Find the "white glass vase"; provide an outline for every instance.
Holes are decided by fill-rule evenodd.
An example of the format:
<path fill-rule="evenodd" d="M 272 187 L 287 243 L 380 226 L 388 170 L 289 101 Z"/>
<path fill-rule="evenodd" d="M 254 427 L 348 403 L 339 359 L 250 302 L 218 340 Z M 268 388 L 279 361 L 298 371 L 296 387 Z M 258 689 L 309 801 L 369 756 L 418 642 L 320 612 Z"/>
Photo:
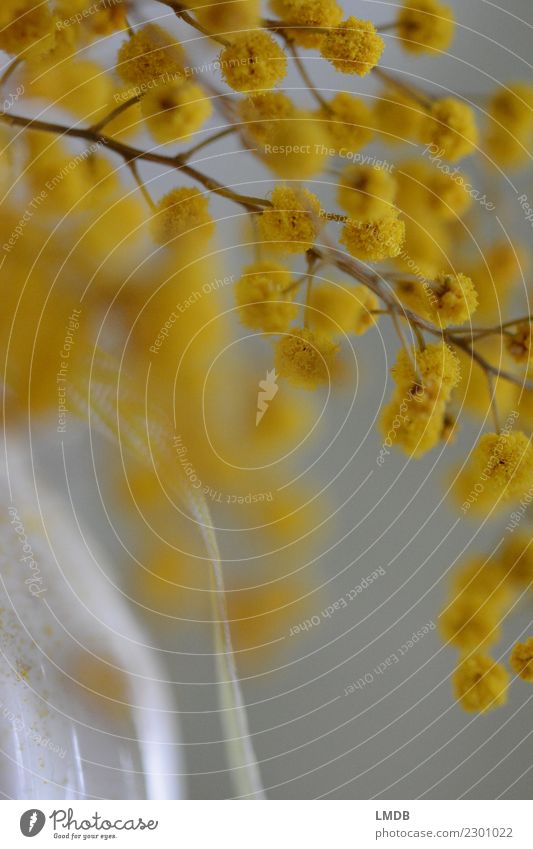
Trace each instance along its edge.
<path fill-rule="evenodd" d="M 98 547 L 81 532 L 71 505 L 62 502 L 34 477 L 27 447 L 8 438 L 0 464 L 0 796 L 21 799 L 64 799 L 105 798 L 174 799 L 183 797 L 182 766 L 177 714 L 171 688 L 165 681 L 165 673 L 118 589 L 112 583 Z"/>

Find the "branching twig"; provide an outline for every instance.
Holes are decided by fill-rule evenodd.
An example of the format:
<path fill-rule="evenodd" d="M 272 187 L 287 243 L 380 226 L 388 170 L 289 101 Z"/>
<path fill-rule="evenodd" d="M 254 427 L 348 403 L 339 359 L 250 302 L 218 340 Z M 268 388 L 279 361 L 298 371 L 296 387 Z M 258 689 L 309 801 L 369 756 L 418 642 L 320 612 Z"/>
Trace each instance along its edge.
<path fill-rule="evenodd" d="M 98 133 L 116 118 L 130 107 L 141 100 L 142 94 L 138 94 L 120 104 L 107 115 L 97 123 L 91 127 L 92 132 Z"/>
<path fill-rule="evenodd" d="M 90 128 L 69 127 L 53 122 L 48 122 L 7 113 L 0 111 L 0 119 L 15 126 L 19 126 L 29 129 L 54 133 L 58 135 L 76 138 L 102 145 L 108 149 L 122 156 L 126 162 L 134 160 L 145 160 L 181 171 L 202 185 L 209 191 L 240 204 L 248 210 L 259 211 L 271 204 L 267 199 L 242 195 L 228 188 L 184 162 L 179 155 L 173 157 L 167 155 L 135 148 L 125 144 Z"/>
<path fill-rule="evenodd" d="M 293 58 L 296 66 L 301 77 L 306 86 L 320 107 L 329 113 L 331 110 L 329 105 L 323 97 L 313 82 L 297 49 L 296 45 L 292 39 L 284 35 L 284 39 Z"/>
<path fill-rule="evenodd" d="M 429 108 L 432 104 L 432 98 L 427 94 L 419 89 L 409 85 L 398 79 L 395 75 L 377 66 L 372 69 L 372 73 L 388 85 L 392 86 L 405 94 L 410 98 L 419 102 L 425 108 Z"/>
<path fill-rule="evenodd" d="M 150 161 L 181 171 L 210 191 L 242 206 L 249 212 L 260 212 L 272 204 L 267 199 L 244 195 L 236 192 L 184 162 L 180 155 L 174 157 L 149 151 L 134 148 L 90 128 L 70 127 L 55 123 L 0 112 L 0 119 L 16 126 L 68 136 L 100 144 L 122 156 L 127 163 L 138 160 Z M 465 351 L 485 371 L 530 391 L 533 391 L 533 383 L 492 365 L 463 338 L 460 334 L 437 327 L 396 302 L 394 298 L 381 284 L 381 278 L 354 259 L 346 256 L 340 248 L 327 247 L 312 247 L 307 253 L 309 258 L 313 257 L 333 265 L 373 291 L 385 305 L 390 313 L 394 313 L 407 320 L 413 325 L 430 334 L 443 338 L 450 344 Z"/>
<path fill-rule="evenodd" d="M 225 47 L 230 46 L 230 41 L 215 33 L 211 32 L 197 21 L 182 5 L 172 0 L 155 0 L 158 2 L 169 7 L 173 10 L 177 17 L 181 19 L 203 35 L 215 41 Z"/>
<path fill-rule="evenodd" d="M 233 126 L 228 126 L 209 136 L 207 138 L 196 144 L 180 155 L 180 160 L 183 162 L 188 161 L 191 156 L 209 145 L 227 136 L 237 132 L 237 128 Z"/>
<path fill-rule="evenodd" d="M 136 160 L 129 160 L 127 164 L 145 200 L 152 211 L 155 212 L 156 206 L 146 186 L 139 173 L 137 162 Z"/>

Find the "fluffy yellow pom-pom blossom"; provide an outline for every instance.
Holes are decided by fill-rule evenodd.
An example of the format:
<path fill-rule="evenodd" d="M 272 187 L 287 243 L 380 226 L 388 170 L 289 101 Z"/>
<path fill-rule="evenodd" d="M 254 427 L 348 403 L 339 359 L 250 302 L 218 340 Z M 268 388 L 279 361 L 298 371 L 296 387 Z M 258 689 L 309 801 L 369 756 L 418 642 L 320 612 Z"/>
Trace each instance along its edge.
<path fill-rule="evenodd" d="M 324 128 L 328 135 L 330 143 L 334 146 L 338 153 L 356 152 L 366 145 L 372 138 L 372 113 L 368 106 L 359 98 L 346 92 L 339 92 L 323 107 L 317 112 L 317 116 L 324 122 Z"/>
<path fill-rule="evenodd" d="M 501 551 L 500 558 L 501 567 L 505 572 L 511 584 L 519 588 L 529 588 L 533 591 L 533 545 L 528 534 L 521 534 L 514 535 L 506 542 Z"/>
<path fill-rule="evenodd" d="M 390 401 L 383 409 L 380 417 L 379 428 L 386 441 L 396 445 L 408 455 L 417 458 L 422 456 L 448 435 L 446 424 L 446 405 L 453 389 L 459 383 L 461 375 L 459 362 L 453 351 L 444 342 L 427 346 L 423 351 L 413 350 L 410 357 L 404 348 L 399 351 L 397 361 L 391 372 L 397 387 Z"/>
<path fill-rule="evenodd" d="M 229 45 L 222 50 L 219 59 L 222 76 L 228 85 L 236 91 L 250 91 L 273 88 L 287 73 L 287 59 L 285 53 L 269 33 L 259 30 L 249 32 L 239 33 Z"/>
<path fill-rule="evenodd" d="M 529 133 L 533 128 L 533 85 L 521 82 L 516 82 L 497 90 L 490 100 L 488 110 L 491 117 L 505 128 L 508 132 L 525 141 Z"/>
<path fill-rule="evenodd" d="M 208 119 L 212 112 L 211 102 L 202 88 L 198 85 L 186 80 L 180 80 L 159 85 L 149 91 L 143 98 L 141 102 L 142 115 L 145 119 L 147 127 L 155 140 L 160 143 L 170 143 L 187 139 L 201 127 Z"/>
<path fill-rule="evenodd" d="M 498 562 L 485 562 L 484 558 L 477 556 L 467 561 L 454 577 L 451 597 L 439 618 L 439 629 L 444 640 L 464 651 L 479 650 L 497 641 L 501 634 L 501 623 L 514 594 L 509 587 L 505 570 Z"/>
<path fill-rule="evenodd" d="M 292 118 L 273 125 L 268 139 L 259 150 L 263 161 L 280 177 L 286 179 L 303 179 L 311 177 L 319 173 L 323 168 L 325 159 L 328 155 L 327 137 L 321 123 L 303 114 L 297 114 Z"/>
<path fill-rule="evenodd" d="M 461 370 L 459 361 L 453 350 L 443 342 L 427 345 L 424 350 L 412 349 L 413 360 L 403 348 L 399 351 L 396 363 L 390 371 L 398 388 L 405 391 L 418 383 L 417 373 L 422 381 L 422 388 L 440 400 L 448 400 L 452 391 L 458 384 L 461 378 Z"/>
<path fill-rule="evenodd" d="M 260 0 L 240 0 L 236 4 L 235 0 L 195 0 L 187 4 L 193 10 L 196 18 L 207 30 L 213 33 L 224 33 L 229 39 L 236 31 L 247 30 L 260 26 Z"/>
<path fill-rule="evenodd" d="M 408 212 L 418 221 L 426 219 L 426 213 L 445 221 L 454 220 L 468 209 L 473 202 L 474 194 L 468 175 L 447 165 L 442 165 L 438 168 L 416 159 L 399 162 L 395 172 L 398 185 L 398 195 L 401 199 L 400 205 L 403 211 Z"/>
<path fill-rule="evenodd" d="M 497 642 L 501 636 L 501 612 L 495 604 L 487 600 L 484 595 L 471 592 L 467 595 L 463 594 L 451 601 L 439 617 L 439 629 L 442 639 L 461 650 L 479 650 Z"/>
<path fill-rule="evenodd" d="M 276 126 L 295 115 L 297 111 L 293 101 L 285 94 L 281 92 L 269 92 L 252 95 L 239 101 L 237 105 L 237 111 L 242 123 L 242 128 L 254 141 L 265 142 L 269 141 Z"/>
<path fill-rule="evenodd" d="M 342 21 L 342 10 L 335 0 L 272 0 L 271 6 L 276 15 L 286 24 L 293 24 L 298 28 L 286 30 L 287 34 L 298 44 L 304 47 L 313 48 L 319 47 L 323 40 L 325 35 L 324 29 L 335 26 Z"/>
<path fill-rule="evenodd" d="M 497 89 L 489 101 L 488 110 L 490 118 L 486 140 L 487 153 L 501 165 L 514 167 L 523 165 L 528 161 L 533 125 L 533 85 L 523 82 L 515 82 Z"/>
<path fill-rule="evenodd" d="M 462 659 L 454 673 L 452 679 L 454 694 L 465 711 L 472 712 L 481 712 L 501 706 L 506 703 L 509 678 L 507 671 L 503 665 L 496 662 L 489 656 L 482 654 L 475 654 Z"/>
<path fill-rule="evenodd" d="M 514 596 L 514 588 L 509 586 L 507 571 L 499 560 L 489 560 L 479 555 L 468 559 L 452 577 L 452 588 L 454 592 L 454 598 L 462 594 L 466 596 L 472 594 L 482 597 L 502 610 L 511 602 Z"/>
<path fill-rule="evenodd" d="M 42 208 L 46 213 L 63 213 L 74 206 L 90 188 L 90 183 L 87 179 L 83 169 L 68 167 L 72 159 L 72 155 L 68 147 L 58 138 L 51 139 L 48 134 L 28 134 L 28 156 L 25 165 L 25 173 L 27 182 L 32 191 L 36 194 L 42 191 L 42 187 L 46 185 L 53 185 L 53 191 L 48 192 Z"/>
<path fill-rule="evenodd" d="M 512 135 L 506 130 L 497 126 L 487 134 L 484 147 L 488 156 L 499 165 L 511 168 L 519 168 L 524 166 L 529 160 L 529 153 L 527 145 L 517 137 Z"/>
<path fill-rule="evenodd" d="M 186 234 L 192 239 L 207 240 L 214 234 L 215 224 L 209 213 L 207 197 L 195 188 L 183 187 L 174 189 L 161 198 L 157 204 L 151 224 L 153 238 L 158 244 L 165 245 L 175 238 Z"/>
<path fill-rule="evenodd" d="M 473 111 L 468 105 L 452 97 L 448 97 L 434 102 L 426 119 L 422 123 L 420 133 L 421 141 L 429 146 L 434 145 L 433 153 L 451 161 L 455 161 L 472 153 L 476 148 L 478 141 L 478 131 Z"/>
<path fill-rule="evenodd" d="M 113 80 L 100 64 L 87 60 L 74 60 L 68 59 L 43 72 L 35 79 L 29 80 L 28 93 L 54 100 L 56 105 L 93 122 L 108 114 L 113 105 Z M 30 76 L 35 77 L 31 71 Z"/>
<path fill-rule="evenodd" d="M 529 682 L 533 682 L 533 637 L 529 637 L 525 643 L 518 643 L 514 646 L 509 659 L 510 665 L 514 672 L 524 680 Z"/>
<path fill-rule="evenodd" d="M 379 309 L 380 304 L 376 295 L 364 285 L 353 287 L 352 293 L 357 302 L 357 310 L 354 322 L 352 326 L 352 332 L 358 335 L 362 335 L 377 323 L 378 315 L 374 312 Z"/>
<path fill-rule="evenodd" d="M 379 309 L 379 302 L 374 293 L 364 286 L 349 287 L 337 284 L 323 283 L 313 286 L 308 302 L 309 310 L 309 322 L 311 327 L 323 333 L 334 335 L 345 333 L 354 333 L 359 336 L 375 325 L 377 316 L 371 311 Z"/>
<path fill-rule="evenodd" d="M 390 402 L 384 406 L 379 419 L 379 430 L 383 437 L 385 446 L 394 445 L 410 458 L 419 458 L 435 447 L 446 435 L 445 420 L 445 408 L 444 403 L 436 400 L 427 393 L 422 391 L 414 391 L 404 396 L 397 390 L 393 395 Z"/>
<path fill-rule="evenodd" d="M 380 140 L 393 145 L 412 139 L 418 139 L 423 121 L 426 116 L 425 109 L 413 98 L 404 93 L 391 89 L 386 89 L 375 102 L 373 112 L 375 129 L 380 132 Z"/>
<path fill-rule="evenodd" d="M 184 54 L 181 45 L 174 40 L 170 34 L 156 24 L 146 24 L 125 41 L 119 49 L 116 71 L 124 82 L 134 86 L 144 86 L 152 84 L 156 80 L 167 81 L 183 75 L 183 66 Z"/>
<path fill-rule="evenodd" d="M 463 473 L 467 481 L 472 484 L 473 490 L 483 500 L 519 498 L 533 486 L 533 449 L 530 439 L 521 431 L 502 431 L 502 433 L 489 433 L 482 436 L 473 451 L 467 468 Z"/>
<path fill-rule="evenodd" d="M 271 200 L 272 206 L 264 210 L 257 220 L 259 233 L 264 242 L 268 242 L 270 247 L 278 251 L 286 253 L 304 253 L 314 244 L 318 231 L 318 217 L 320 209 L 320 203 L 317 197 L 306 190 L 299 190 L 284 186 L 277 186 L 272 193 Z"/>
<path fill-rule="evenodd" d="M 344 73 L 356 74 L 360 76 L 365 76 L 377 65 L 384 49 L 384 42 L 378 34 L 372 22 L 358 19 L 351 16 L 339 25 L 331 29 L 327 34 L 320 47 L 322 55 L 338 70 Z"/>
<path fill-rule="evenodd" d="M 118 266 L 123 256 L 130 253 L 135 256 L 146 219 L 145 208 L 133 195 L 123 195 L 119 194 L 118 197 L 111 196 L 108 200 L 104 210 L 100 207 L 93 208 L 89 222 L 85 222 L 81 244 L 86 252 L 94 258 L 105 258 L 108 262 L 110 257 L 114 256 Z"/>
<path fill-rule="evenodd" d="M 532 329 L 530 321 L 525 321 L 517 324 L 510 334 L 504 337 L 507 350 L 513 359 L 520 364 L 530 364 L 532 361 Z"/>
<path fill-rule="evenodd" d="M 434 0 L 405 0 L 397 18 L 397 31 L 405 50 L 414 53 L 430 52 L 434 53 L 445 50 L 450 46 L 454 33 L 454 20 L 453 13 L 450 7 Z"/>
<path fill-rule="evenodd" d="M 286 330 L 298 313 L 298 306 L 292 302 L 291 292 L 285 292 L 290 286 L 292 278 L 290 270 L 285 266 L 269 261 L 259 261 L 243 268 L 243 274 L 236 284 L 235 289 L 236 302 L 239 307 L 239 314 L 243 324 L 253 329 L 263 330 L 267 332 L 281 332 Z"/>
<path fill-rule="evenodd" d="M 476 281 L 476 287 L 479 294 L 478 318 L 484 322 L 494 319 L 497 320 L 508 307 L 509 300 L 513 292 L 513 286 L 522 276 L 527 259 L 525 253 L 514 239 L 513 244 L 502 242 L 497 242 L 483 250 L 483 256 L 469 267 L 468 272 L 472 279 Z"/>
<path fill-rule="evenodd" d="M 352 220 L 348 220 L 344 226 L 341 234 L 340 241 L 354 257 L 373 262 L 381 261 L 399 255 L 405 238 L 405 222 L 398 218 L 398 211 L 394 209 L 384 216 L 369 222 Z"/>
<path fill-rule="evenodd" d="M 10 54 L 21 55 L 28 58 L 44 56 L 54 48 L 56 41 L 56 32 L 54 16 L 50 10 L 48 3 L 39 3 L 34 0 L 19 0 L 15 3 L 7 3 L 2 12 L 0 35 L 0 49 Z"/>
<path fill-rule="evenodd" d="M 387 170 L 365 165 L 350 165 L 340 173 L 337 197 L 339 205 L 351 216 L 360 221 L 371 221 L 385 216 L 390 213 L 396 193 L 396 180 Z"/>
<path fill-rule="evenodd" d="M 478 302 L 477 294 L 472 280 L 463 274 L 449 274 L 442 272 L 433 283 L 415 281 L 399 281 L 396 291 L 401 302 L 423 317 L 442 327 L 447 327 L 451 325 L 459 325 L 467 321 L 476 310 Z"/>
<path fill-rule="evenodd" d="M 294 385 L 312 389 L 321 384 L 327 383 L 330 379 L 335 366 L 335 358 L 339 347 L 328 337 L 305 328 L 299 328 L 286 334 L 277 342 L 275 356 L 275 366 L 278 373 Z"/>

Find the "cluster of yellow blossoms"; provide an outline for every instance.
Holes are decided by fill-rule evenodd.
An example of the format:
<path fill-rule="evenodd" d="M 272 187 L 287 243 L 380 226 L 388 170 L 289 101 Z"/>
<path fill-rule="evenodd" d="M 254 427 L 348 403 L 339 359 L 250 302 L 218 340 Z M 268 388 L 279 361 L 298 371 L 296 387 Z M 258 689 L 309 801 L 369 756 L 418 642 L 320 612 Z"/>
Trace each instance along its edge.
<path fill-rule="evenodd" d="M 453 390 L 460 380 L 461 374 L 459 361 L 450 347 L 442 343 L 428 345 L 423 351 L 413 351 L 400 350 L 396 364 L 392 370 L 396 388 L 391 401 L 383 409 L 380 420 L 380 429 L 384 437 L 392 440 L 407 453 L 418 458 L 431 449 L 441 440 L 449 438 L 449 423 L 447 407 Z"/>
<path fill-rule="evenodd" d="M 384 27 L 346 13 L 335 0 L 271 0 L 267 18 L 259 0 L 176 3 L 154 1 L 149 24 L 134 2 L 93 3 L 88 0 L 3 0 L 0 9 L 0 48 L 7 56 L 1 86 L 20 82 L 21 102 L 1 113 L 0 173 L 6 196 L 2 218 L 4 305 L 0 324 L 9 423 L 28 413 L 48 416 L 57 404 L 57 349 L 74 303 L 84 301 L 68 378 L 87 367 L 81 353 L 95 345 L 95 328 L 105 328 L 97 342 L 124 353 L 124 367 L 149 381 L 154 403 L 180 422 L 183 442 L 176 454 L 191 482 L 211 498 L 246 488 L 246 464 L 265 459 L 250 495 L 250 529 L 263 525 L 284 547 L 308 535 L 319 523 L 300 489 L 290 498 L 267 498 L 280 482 L 268 464 L 282 442 L 298 445 L 307 428 L 305 401 L 293 392 L 342 383 L 344 349 L 389 318 L 400 345 L 392 373 L 395 388 L 379 415 L 379 432 L 407 456 L 418 458 L 453 438 L 459 412 L 494 417 L 494 432 L 482 434 L 457 480 L 459 500 L 491 513 L 504 500 L 517 502 L 533 487 L 531 316 L 506 320 L 500 311 L 512 307 L 524 262 L 520 246 L 488 237 L 478 221 L 493 204 L 463 168 L 463 159 L 479 153 L 495 170 L 524 164 L 533 133 L 533 86 L 516 81 L 478 99 L 436 94 L 379 67 L 388 37 L 413 57 L 447 51 L 454 35 L 453 14 L 441 0 L 402 0 L 392 22 Z M 441 621 L 442 635 L 463 653 L 453 682 L 458 699 L 466 709 L 481 709 L 503 703 L 509 675 L 485 653 L 515 592 L 531 578 L 531 567 L 509 568 L 509 552 L 494 565 L 469 564 Z M 227 344 L 233 313 L 248 330 L 272 343 L 271 365 L 287 390 L 255 429 L 249 429 L 239 404 L 222 416 L 220 394 L 206 402 L 205 375 Z M 185 554 L 180 577 L 156 531 L 157 540 L 139 545 L 151 568 L 137 576 L 140 599 L 154 589 L 152 603 L 176 602 L 168 583 L 201 595 L 205 590 Z M 237 211 L 248 224 L 243 238 L 255 253 L 226 283 L 212 282 L 217 223 Z M 229 136 L 262 171 L 260 196 L 226 185 L 220 160 L 205 149 Z M 156 528 L 173 520 L 160 481 L 136 466 L 120 492 L 124 502 L 149 514 Z M 315 51 L 312 64 L 342 73 L 339 92 L 321 91 L 311 78 L 301 49 Z M 509 665 L 524 681 L 533 679 L 532 638 L 514 648 Z M 248 363 L 239 363 L 242 397 L 255 403 L 257 380 Z M 190 45 L 198 40 L 213 53 L 204 65 L 193 65 Z M 289 72 L 299 73 L 306 95 L 297 101 L 294 87 L 280 89 Z M 257 633 L 240 624 L 239 646 L 253 646 Z M 372 143 L 385 147 L 394 161 L 361 152 Z M 291 604 L 302 588 L 290 582 L 283 586 Z M 501 416 L 516 409 L 512 427 L 501 430 Z M 366 80 L 377 82 L 377 95 L 362 92 Z M 278 588 L 265 596 L 264 605 L 278 604 Z M 218 454 L 204 428 L 212 420 Z M 233 359 L 219 385 L 236 376 Z M 225 288 L 234 296 L 228 308 Z"/>
<path fill-rule="evenodd" d="M 520 598 L 530 593 L 533 586 L 533 552 L 530 538 L 522 533 L 510 538 L 496 554 L 486 559 L 478 556 L 467 561 L 454 575 L 447 605 L 440 614 L 439 623 L 442 638 L 460 652 L 460 659 L 452 680 L 454 693 L 465 710 L 477 712 L 498 707 L 506 703 L 510 676 L 503 662 L 494 660 L 487 652 L 502 638 L 502 625 Z M 533 636 L 515 644 L 509 656 L 509 664 L 515 675 L 527 682 L 533 681 Z"/>

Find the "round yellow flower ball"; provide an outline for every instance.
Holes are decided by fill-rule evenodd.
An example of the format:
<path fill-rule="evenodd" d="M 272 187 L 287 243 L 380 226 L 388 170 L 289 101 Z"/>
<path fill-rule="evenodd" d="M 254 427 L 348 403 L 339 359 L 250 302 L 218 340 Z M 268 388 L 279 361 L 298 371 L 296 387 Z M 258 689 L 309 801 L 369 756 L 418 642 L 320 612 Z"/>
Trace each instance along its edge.
<path fill-rule="evenodd" d="M 215 225 L 208 209 L 208 198 L 196 188 L 184 187 L 174 189 L 161 198 L 156 207 L 151 225 L 152 234 L 155 241 L 161 245 L 165 245 L 180 236 L 187 235 L 192 239 L 207 240 L 214 234 Z"/>
<path fill-rule="evenodd" d="M 317 197 L 306 190 L 297 190 L 283 185 L 275 187 L 271 197 L 271 207 L 265 209 L 259 217 L 257 223 L 260 236 L 272 249 L 285 253 L 304 253 L 314 244 L 318 231 L 318 219 L 320 208 L 320 203 Z"/>
<path fill-rule="evenodd" d="M 389 171 L 372 166 L 362 165 L 350 165 L 341 172 L 337 191 L 337 199 L 340 206 L 352 217 L 360 221 L 372 221 L 385 216 L 391 212 L 396 193 L 396 180 Z"/>
<path fill-rule="evenodd" d="M 303 113 L 272 125 L 268 140 L 259 149 L 261 157 L 267 166 L 279 176 L 285 179 L 305 179 L 313 176 L 321 172 L 328 154 L 327 139 L 320 123 Z"/>
<path fill-rule="evenodd" d="M 293 102 L 285 93 L 270 91 L 253 95 L 240 100 L 237 105 L 237 110 L 243 131 L 254 141 L 264 143 L 269 141 L 275 128 L 287 119 L 295 116 L 297 111 Z"/>
<path fill-rule="evenodd" d="M 168 81 L 183 76 L 184 53 L 180 44 L 174 40 L 171 34 L 156 24 L 146 24 L 140 28 L 122 44 L 118 53 L 116 70 L 123 82 L 135 86 L 144 86 L 151 85 L 155 80 Z"/>
<path fill-rule="evenodd" d="M 319 48 L 324 38 L 326 29 L 338 25 L 342 19 L 342 10 L 335 0 L 272 0 L 271 5 L 274 12 L 285 24 L 293 24 L 295 28 L 286 30 L 287 34 L 293 39 L 295 43 L 307 48 Z"/>
<path fill-rule="evenodd" d="M 433 146 L 432 153 L 445 158 L 451 161 L 455 161 L 474 152 L 478 143 L 478 132 L 473 111 L 468 105 L 452 97 L 448 97 L 434 102 L 430 110 L 427 120 L 422 123 L 421 130 L 421 141 L 429 147 Z"/>
<path fill-rule="evenodd" d="M 524 643 L 518 643 L 514 646 L 509 659 L 510 665 L 514 672 L 525 681 L 533 682 L 533 637 L 529 637 Z"/>
<path fill-rule="evenodd" d="M 331 144 L 341 156 L 350 155 L 364 147 L 372 138 L 372 113 L 369 107 L 359 98 L 347 92 L 339 92 L 327 103 L 327 107 L 323 107 L 317 112 L 317 116 L 323 123 Z"/>
<path fill-rule="evenodd" d="M 406 51 L 417 54 L 426 52 L 437 53 L 448 49 L 453 38 L 455 26 L 452 9 L 448 6 L 434 0 L 405 0 L 397 18 L 397 32 L 402 41 L 402 46 Z"/>
<path fill-rule="evenodd" d="M 211 102 L 203 89 L 198 85 L 185 79 L 156 86 L 141 99 L 141 111 L 151 135 L 158 142 L 163 144 L 186 140 L 204 125 L 211 115 L 212 109 Z"/>
<path fill-rule="evenodd" d="M 335 367 L 335 359 L 339 347 L 326 336 L 321 335 L 306 328 L 300 328 L 283 335 L 277 343 L 275 357 L 275 366 L 278 373 L 294 385 L 312 389 L 319 385 L 329 382 Z"/>
<path fill-rule="evenodd" d="M 400 252 L 405 238 L 405 223 L 398 218 L 397 211 L 392 211 L 385 216 L 369 222 L 350 220 L 344 225 L 340 239 L 341 244 L 345 245 L 350 254 L 359 259 L 376 262 L 397 256 Z"/>
<path fill-rule="evenodd" d="M 361 20 L 351 15 L 343 22 L 329 31 L 320 47 L 322 55 L 338 70 L 344 73 L 356 74 L 360 76 L 365 76 L 377 65 L 385 46 L 383 41 L 370 21 Z"/>
<path fill-rule="evenodd" d="M 284 52 L 272 36 L 263 30 L 251 30 L 253 31 L 238 34 L 229 45 L 222 50 L 219 59 L 222 76 L 228 85 L 236 91 L 252 91 L 270 89 L 285 77 L 287 70 L 287 58 Z"/>
<path fill-rule="evenodd" d="M 248 327 L 269 332 L 282 332 L 286 330 L 298 313 L 298 306 L 292 302 L 292 292 L 285 291 L 290 287 L 292 278 L 290 270 L 285 266 L 269 261 L 259 261 L 243 268 L 243 274 L 237 282 L 235 288 L 235 295 L 241 321 Z"/>
<path fill-rule="evenodd" d="M 506 703 L 509 678 L 507 671 L 503 665 L 498 663 L 488 656 L 483 654 L 474 654 L 463 659 L 459 664 L 453 675 L 452 681 L 454 694 L 463 709 L 469 712 L 481 712 L 499 707 Z"/>

